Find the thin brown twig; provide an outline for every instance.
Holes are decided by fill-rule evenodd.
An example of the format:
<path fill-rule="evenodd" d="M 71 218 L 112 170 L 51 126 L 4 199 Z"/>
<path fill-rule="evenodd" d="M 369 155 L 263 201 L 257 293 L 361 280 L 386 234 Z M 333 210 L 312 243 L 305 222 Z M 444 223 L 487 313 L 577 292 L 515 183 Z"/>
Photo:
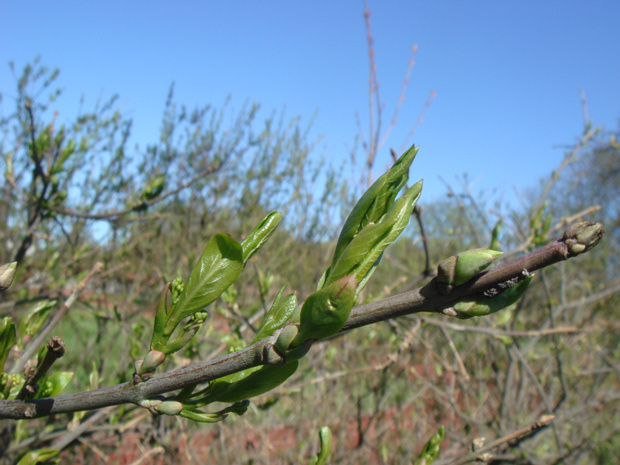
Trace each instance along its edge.
<path fill-rule="evenodd" d="M 552 415 L 543 415 L 540 419 L 532 423 L 526 427 L 522 428 L 492 442 L 485 446 L 480 448 L 464 457 L 462 457 L 451 462 L 447 465 L 462 465 L 481 459 L 485 461 L 493 457 L 489 455 L 488 452 L 502 445 L 531 436 L 541 430 L 551 425 L 556 416 Z"/>
<path fill-rule="evenodd" d="M 58 324 L 66 312 L 69 310 L 92 277 L 103 269 L 103 264 L 99 262 L 92 267 L 89 273 L 85 276 L 72 293 L 63 304 L 59 310 L 50 321 L 47 326 L 38 333 L 36 337 L 32 339 L 19 358 L 12 367 L 10 373 L 18 373 L 22 370 L 26 363 L 34 354 L 38 349 L 54 327 Z"/>
<path fill-rule="evenodd" d="M 152 199 L 124 209 L 98 213 L 90 213 L 50 206 L 50 210 L 60 214 L 84 219 L 103 220 L 113 220 L 119 217 L 127 215 L 140 207 L 147 207 L 160 202 L 169 197 L 177 194 L 202 178 L 208 175 L 218 171 L 221 165 L 216 165 L 205 169 L 189 180 L 173 189 L 158 196 Z"/>

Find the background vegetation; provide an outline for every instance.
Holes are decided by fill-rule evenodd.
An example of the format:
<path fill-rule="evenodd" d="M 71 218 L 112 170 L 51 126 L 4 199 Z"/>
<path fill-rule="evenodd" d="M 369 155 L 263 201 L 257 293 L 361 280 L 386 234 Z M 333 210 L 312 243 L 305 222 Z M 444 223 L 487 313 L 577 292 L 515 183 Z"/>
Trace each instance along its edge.
<path fill-rule="evenodd" d="M 410 316 L 364 328 L 315 346 L 298 372 L 278 390 L 255 399 L 245 416 L 205 426 L 174 417 L 153 416 L 146 410 L 128 405 L 26 422 L 2 422 L 1 459 L 9 464 L 31 449 L 63 445 L 62 461 L 71 463 L 303 463 L 317 451 L 316 431 L 325 423 L 334 431 L 334 463 L 411 463 L 440 424 L 447 427 L 439 463 L 464 463 L 473 443 L 505 439 L 486 459 L 491 463 L 612 463 L 620 447 L 619 425 L 615 420 L 620 399 L 619 328 L 613 316 L 618 307 L 620 150 L 616 132 L 596 128 L 589 121 L 557 170 L 530 191 L 520 207 L 507 211 L 459 187 L 449 187 L 446 198 L 423 206 L 402 239 L 389 248 L 363 299 L 370 301 L 426 283 L 431 269 L 442 259 L 464 250 L 489 245 L 496 220 L 503 220 L 502 249 L 514 257 L 560 236 L 567 225 L 578 218 L 602 220 L 608 232 L 604 240 L 593 252 L 542 271 L 516 309 L 466 321 L 431 315 Z M 141 151 L 128 146 L 132 121 L 121 113 L 114 98 L 64 124 L 68 117 L 54 112 L 57 73 L 35 62 L 18 75 L 14 112 L 1 119 L 3 177 L 0 183 L 0 263 L 19 262 L 13 286 L 0 296 L 0 312 L 19 321 L 40 316 L 41 325 L 62 311 L 64 315 L 52 332 L 65 338 L 67 352 L 54 369 L 74 372 L 65 393 L 128 381 L 135 361 L 147 351 L 155 303 L 165 281 L 188 275 L 208 239 L 220 231 L 242 239 L 269 210 L 282 210 L 286 221 L 235 284 L 211 307 L 207 323 L 188 349 L 166 362 L 169 369 L 218 356 L 252 338 L 255 324 L 285 283 L 303 299 L 313 291 L 331 256 L 339 226 L 360 191 L 330 165 L 312 162 L 313 142 L 298 119 L 279 114 L 266 115 L 251 103 L 232 116 L 230 108 L 187 108 L 177 103 L 170 89 L 158 140 Z M 98 261 L 105 265 L 69 309 L 61 305 Z M 537 421 L 543 415 L 556 415 L 550 427 L 511 440 L 510 434 Z M 386 149 L 369 143 L 362 180 L 371 176 L 375 150 Z M 21 352 L 34 334 L 23 334 L 8 363 L 19 366 Z"/>

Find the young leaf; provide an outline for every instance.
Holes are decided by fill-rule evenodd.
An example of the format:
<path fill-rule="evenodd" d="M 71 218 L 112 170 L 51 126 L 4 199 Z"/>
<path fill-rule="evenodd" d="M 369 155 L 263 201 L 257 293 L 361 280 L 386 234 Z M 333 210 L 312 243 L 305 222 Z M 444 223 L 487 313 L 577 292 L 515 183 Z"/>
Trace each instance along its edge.
<path fill-rule="evenodd" d="M 281 384 L 294 374 L 298 365 L 298 361 L 294 361 L 281 365 L 266 365 L 245 370 L 216 380 L 211 383 L 203 402 L 205 404 L 215 402 L 221 402 L 232 403 L 258 396 L 275 388 Z"/>
<path fill-rule="evenodd" d="M 255 343 L 266 337 L 270 336 L 275 331 L 281 328 L 287 323 L 297 306 L 296 294 L 290 294 L 282 298 L 284 286 L 279 292 L 274 301 L 272 306 L 263 320 L 262 323 L 250 345 Z"/>
<path fill-rule="evenodd" d="M 274 233 L 282 218 L 282 213 L 275 211 L 268 214 L 241 243 L 243 251 L 243 264 L 247 263 L 248 261 L 272 235 Z"/>
<path fill-rule="evenodd" d="M 355 274 L 359 283 L 363 281 L 366 275 L 381 256 L 386 247 L 390 245 L 400 234 L 407 225 L 413 209 L 421 193 L 422 181 L 420 181 L 407 190 L 404 195 L 397 200 L 387 214 L 383 217 L 379 223 L 368 224 L 348 245 L 341 253 L 339 259 L 332 264 L 325 280 L 325 286 L 344 276 Z"/>
<path fill-rule="evenodd" d="M 498 295 L 491 297 L 481 297 L 475 300 L 462 300 L 453 305 L 454 309 L 457 313 L 457 318 L 466 319 L 476 316 L 485 316 L 502 310 L 514 304 L 520 299 L 527 289 L 534 275 L 531 275 L 522 281 Z"/>
<path fill-rule="evenodd" d="M 48 377 L 41 383 L 41 387 L 34 397 L 38 399 L 41 398 L 53 397 L 59 394 L 69 383 L 74 376 L 74 372 L 55 372 Z"/>
<path fill-rule="evenodd" d="M 16 333 L 16 329 L 11 317 L 5 317 L 0 320 L 0 373 L 4 371 L 3 368 L 6 360 L 9 354 L 11 349 L 16 343 L 17 338 Z"/>
<path fill-rule="evenodd" d="M 350 213 L 343 227 L 336 246 L 332 263 L 336 262 L 355 236 L 370 223 L 377 223 L 390 209 L 398 193 L 407 182 L 409 169 L 418 151 L 419 147 L 412 146 L 402 155 L 388 171 L 378 178 L 368 190 L 364 193 Z"/>
<path fill-rule="evenodd" d="M 218 234 L 211 239 L 205 248 L 198 262 L 195 266 L 186 282 L 177 304 L 172 308 L 164 334 L 170 336 L 180 321 L 209 305 L 219 297 L 239 276 L 243 269 L 243 253 L 241 244 L 226 234 Z"/>
<path fill-rule="evenodd" d="M 37 334 L 45 322 L 50 312 L 56 304 L 57 300 L 44 300 L 35 304 L 29 312 L 21 319 L 19 327 L 19 333 L 21 341 L 26 336 L 32 336 Z"/>
<path fill-rule="evenodd" d="M 412 465 L 429 465 L 435 461 L 438 458 L 440 450 L 440 446 L 443 440 L 444 434 L 444 427 L 442 424 L 437 431 L 425 445 L 417 460 Z"/>

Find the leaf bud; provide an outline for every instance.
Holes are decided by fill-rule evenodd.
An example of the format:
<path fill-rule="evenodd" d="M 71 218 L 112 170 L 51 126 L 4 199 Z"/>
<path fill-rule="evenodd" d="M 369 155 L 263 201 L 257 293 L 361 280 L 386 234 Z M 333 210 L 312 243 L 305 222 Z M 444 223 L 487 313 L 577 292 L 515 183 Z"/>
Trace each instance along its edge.
<path fill-rule="evenodd" d="M 576 256 L 589 250 L 596 246 L 604 234 L 605 230 L 601 222 L 593 223 L 586 221 L 581 221 L 574 224 L 567 229 L 564 234 L 562 240 L 567 244 L 570 256 Z"/>
<path fill-rule="evenodd" d="M 14 277 L 16 272 L 16 268 L 17 262 L 11 262 L 0 266 L 0 292 L 4 291 L 11 286 Z"/>
<path fill-rule="evenodd" d="M 172 400 L 167 400 L 157 405 L 153 408 L 155 412 L 166 415 L 175 416 L 179 414 L 183 409 L 184 405 L 180 402 Z"/>

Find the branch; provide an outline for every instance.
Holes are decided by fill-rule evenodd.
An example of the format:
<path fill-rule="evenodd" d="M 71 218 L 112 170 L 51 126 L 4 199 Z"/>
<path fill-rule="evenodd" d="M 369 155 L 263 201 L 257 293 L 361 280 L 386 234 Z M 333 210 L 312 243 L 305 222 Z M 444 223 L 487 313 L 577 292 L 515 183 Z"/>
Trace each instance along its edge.
<path fill-rule="evenodd" d="M 202 178 L 219 170 L 221 165 L 212 166 L 199 173 L 191 179 L 181 184 L 174 189 L 164 193 L 148 201 L 145 201 L 133 206 L 120 210 L 115 210 L 99 213 L 91 213 L 49 206 L 48 209 L 62 215 L 94 220 L 113 220 L 119 217 L 127 215 L 132 212 L 141 207 L 147 207 L 160 202 L 169 197 L 175 195 L 193 184 Z"/>
<path fill-rule="evenodd" d="M 79 295 L 84 289 L 91 278 L 102 270 L 103 264 L 98 262 L 93 267 L 63 304 L 59 310 L 50 321 L 46 327 L 30 342 L 14 365 L 12 366 L 11 373 L 17 373 L 21 371 L 27 362 L 38 350 L 51 331 L 60 321 L 64 315 L 71 307 Z"/>
<path fill-rule="evenodd" d="M 488 445 L 474 451 L 474 452 L 452 462 L 449 462 L 449 465 L 463 465 L 475 461 L 487 461 L 493 457 L 488 452 L 506 443 L 512 444 L 513 442 L 522 440 L 535 434 L 544 428 L 548 427 L 556 417 L 553 415 L 543 415 L 540 419 L 527 426 L 494 441 Z"/>
<path fill-rule="evenodd" d="M 445 291 L 432 280 L 423 288 L 386 298 L 373 303 L 355 307 L 341 332 L 408 314 L 423 312 L 441 313 L 453 304 L 467 296 L 496 291 L 510 281 L 523 275 L 524 270 L 528 273 L 578 255 L 589 250 L 599 242 L 604 232 L 601 224 L 581 223 L 568 229 L 563 237 L 520 258 L 478 275 L 469 282 Z M 23 419 L 40 417 L 52 414 L 94 409 L 126 403 L 135 403 L 185 387 L 210 381 L 246 369 L 271 363 L 267 355 L 277 338 L 272 335 L 246 348 L 219 358 L 203 362 L 159 375 L 139 384 L 127 383 L 79 393 L 63 395 L 51 398 L 22 401 L 16 400 L 0 401 L 0 419 Z"/>

